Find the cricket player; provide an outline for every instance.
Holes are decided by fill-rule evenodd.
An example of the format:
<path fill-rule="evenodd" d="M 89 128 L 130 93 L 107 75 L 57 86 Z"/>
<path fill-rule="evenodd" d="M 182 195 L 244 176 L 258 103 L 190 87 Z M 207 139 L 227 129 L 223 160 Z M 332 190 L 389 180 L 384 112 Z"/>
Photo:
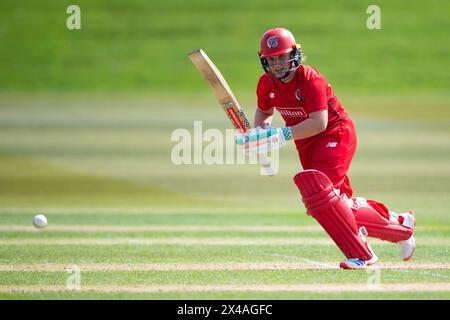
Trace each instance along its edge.
<path fill-rule="evenodd" d="M 413 236 L 415 225 L 415 217 L 411 211 L 398 214 L 390 210 L 383 203 L 358 197 L 353 197 L 353 191 L 347 174 L 357 146 L 356 132 L 352 120 L 341 105 L 333 90 L 324 77 L 315 67 L 303 65 L 301 47 L 297 44 L 291 32 L 283 28 L 269 29 L 264 35 L 260 43 L 259 55 L 264 74 L 260 77 L 257 88 L 257 102 L 258 106 L 255 116 L 255 128 L 238 137 L 237 142 L 248 152 L 269 151 L 284 146 L 291 139 L 296 147 L 304 171 L 295 175 L 294 181 L 300 192 L 308 214 L 317 220 L 348 259 L 340 263 L 340 267 L 346 269 L 361 269 L 377 263 L 378 258 L 366 240 L 366 236 L 373 237 L 400 244 L 402 260 L 410 260 L 415 250 L 415 242 Z M 284 119 L 286 128 L 274 128 L 270 126 L 275 109 Z"/>

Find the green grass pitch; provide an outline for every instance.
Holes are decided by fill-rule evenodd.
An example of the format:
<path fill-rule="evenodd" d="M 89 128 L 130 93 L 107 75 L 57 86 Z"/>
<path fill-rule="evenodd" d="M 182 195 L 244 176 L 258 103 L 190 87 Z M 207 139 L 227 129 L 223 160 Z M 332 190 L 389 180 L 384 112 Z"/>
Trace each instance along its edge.
<path fill-rule="evenodd" d="M 0 299 L 450 299 L 450 193 L 450 119 L 448 42 L 442 41 L 448 29 L 448 4 L 441 1 L 410 1 L 406 8 L 401 1 L 380 1 L 383 29 L 370 31 L 365 27 L 366 5 L 358 1 L 285 1 L 284 5 L 271 1 L 165 1 L 160 3 L 145 1 L 78 1 L 82 11 L 82 30 L 69 31 L 65 28 L 66 8 L 72 2 L 48 0 L 23 4 L 3 0 L 0 5 L 0 40 L 5 50 L 0 50 L 0 253 Z M 187 57 L 189 50 L 202 47 L 223 73 L 250 118 L 255 108 L 254 88 L 261 70 L 256 54 L 259 38 L 267 28 L 281 25 L 293 30 L 308 57 L 305 63 L 317 66 L 332 84 L 339 99 L 355 121 L 358 134 L 358 150 L 349 173 L 355 194 L 387 203 L 395 211 L 415 210 L 417 250 L 411 262 L 401 262 L 398 245 L 371 240 L 382 267 L 364 271 L 346 271 L 336 268 L 343 256 L 313 219 L 307 215 L 291 177 L 302 169 L 292 144 L 280 151 L 280 171 L 273 179 L 259 175 L 258 165 L 173 165 L 170 156 L 174 146 L 170 135 L 177 127 L 193 131 L 194 120 L 203 120 L 203 129 L 218 128 L 223 132 L 230 125 L 215 99 Z M 50 224 L 40 231 L 31 225 L 33 215 L 43 212 Z M 70 290 L 77 267 L 80 272 L 79 290 Z"/>
<path fill-rule="evenodd" d="M 380 292 L 365 286 L 374 280 L 375 273 L 342 271 L 335 268 L 342 256 L 325 234 L 305 212 L 291 178 L 300 168 L 293 149 L 288 147 L 282 154 L 279 174 L 272 178 L 260 176 L 256 165 L 174 166 L 170 160 L 170 151 L 174 144 L 169 140 L 171 129 L 192 124 L 196 116 L 187 114 L 175 119 L 166 118 L 164 127 L 149 110 L 157 108 L 137 101 L 117 100 L 95 105 L 81 101 L 66 107 L 46 96 L 44 104 L 40 100 L 6 99 L 2 109 L 1 131 L 0 262 L 0 289 L 2 298 L 96 298 L 148 298 L 152 299 L 213 298 L 285 298 L 290 299 L 321 298 L 440 298 L 447 299 L 450 280 L 448 248 L 450 241 L 448 186 L 450 178 L 448 167 L 450 133 L 446 121 L 437 120 L 398 122 L 391 119 L 356 117 L 360 140 L 360 147 L 350 174 L 357 194 L 382 200 L 397 210 L 415 209 L 418 221 L 416 235 L 418 246 L 414 259 L 410 263 L 401 264 L 398 245 L 374 241 L 373 245 L 384 266 L 376 276 L 381 285 L 423 285 L 409 292 L 394 289 Z M 170 110 L 182 113 L 188 106 L 194 114 L 203 114 L 211 127 L 226 127 L 219 109 L 206 104 L 199 107 L 173 103 Z M 71 292 L 64 289 L 69 276 L 66 269 L 73 265 L 80 266 L 82 291 Z M 50 226 L 38 232 L 31 224 L 32 215 L 39 212 L 46 214 Z M 362 287 L 362 291 L 342 292 L 335 288 L 342 283 Z M 231 291 L 230 285 L 250 286 L 247 291 Z M 293 285 L 302 286 L 315 285 L 316 289 L 287 289 Z M 199 290 L 196 286 L 213 286 L 212 292 Z M 141 286 L 143 292 L 132 292 L 133 286 Z M 45 288 L 50 291 L 32 292 L 33 288 Z M 330 291 L 317 292 L 325 284 Z M 168 291 L 153 292 L 157 287 Z M 257 290 L 267 285 L 269 291 Z M 53 286 L 63 287 L 52 292 Z"/>

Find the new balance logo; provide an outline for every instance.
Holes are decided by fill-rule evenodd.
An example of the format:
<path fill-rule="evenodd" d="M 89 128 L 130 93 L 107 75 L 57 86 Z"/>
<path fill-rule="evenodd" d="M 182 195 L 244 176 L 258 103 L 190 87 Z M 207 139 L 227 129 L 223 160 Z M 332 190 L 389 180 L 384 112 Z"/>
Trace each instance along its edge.
<path fill-rule="evenodd" d="M 328 148 L 335 148 L 337 146 L 337 142 L 330 142 L 325 146 Z"/>

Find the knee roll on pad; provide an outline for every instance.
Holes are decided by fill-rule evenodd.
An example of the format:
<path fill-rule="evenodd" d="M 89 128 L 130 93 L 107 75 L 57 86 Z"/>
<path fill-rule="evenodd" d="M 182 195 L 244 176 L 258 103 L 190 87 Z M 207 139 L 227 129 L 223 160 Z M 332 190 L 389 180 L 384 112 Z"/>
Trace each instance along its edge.
<path fill-rule="evenodd" d="M 361 237 L 352 212 L 347 203 L 336 194 L 329 178 L 324 174 L 317 170 L 305 170 L 295 175 L 293 179 L 299 190 L 308 213 L 315 218 L 337 245 L 347 258 L 358 258 L 364 260 L 370 260 L 373 255 L 366 241 Z"/>
<path fill-rule="evenodd" d="M 398 223 L 392 222 L 380 215 L 377 211 L 370 207 L 359 207 L 354 214 L 355 220 L 358 227 L 365 227 L 368 233 L 368 237 L 373 237 L 392 242 L 397 242 L 409 239 L 413 234 L 413 230 Z"/>

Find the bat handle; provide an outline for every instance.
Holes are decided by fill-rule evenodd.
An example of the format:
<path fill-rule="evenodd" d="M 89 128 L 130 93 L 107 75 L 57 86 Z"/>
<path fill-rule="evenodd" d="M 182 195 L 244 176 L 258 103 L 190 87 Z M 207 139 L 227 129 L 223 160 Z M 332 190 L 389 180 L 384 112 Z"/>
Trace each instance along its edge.
<path fill-rule="evenodd" d="M 273 176 L 276 174 L 271 166 L 269 159 L 267 158 L 265 154 L 258 154 L 258 157 L 261 164 L 263 168 L 268 176 Z"/>

